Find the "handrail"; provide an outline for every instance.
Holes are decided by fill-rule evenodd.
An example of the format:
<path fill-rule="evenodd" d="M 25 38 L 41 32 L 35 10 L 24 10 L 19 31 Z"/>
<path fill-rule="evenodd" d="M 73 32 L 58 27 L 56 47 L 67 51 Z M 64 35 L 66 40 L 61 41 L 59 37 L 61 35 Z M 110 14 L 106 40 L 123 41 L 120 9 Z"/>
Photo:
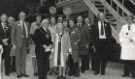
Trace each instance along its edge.
<path fill-rule="evenodd" d="M 90 0 L 82 0 L 86 3 L 87 7 L 88 5 L 89 7 L 96 16 L 98 16 L 96 15 L 100 12 L 99 11 L 95 6 Z M 112 30 L 112 34 L 114 38 L 115 38 L 117 43 L 119 43 L 119 39 L 118 34 L 119 34 L 116 29 L 112 26 L 111 25 Z"/>
<path fill-rule="evenodd" d="M 110 5 L 111 5 L 112 8 L 116 11 L 118 11 L 116 12 L 120 14 L 119 15 L 123 17 L 124 15 L 125 17 L 125 13 L 127 15 L 116 3 L 112 0 L 106 0 L 106 2 Z"/>
<path fill-rule="evenodd" d="M 102 4 L 104 4 L 104 5 L 112 14 L 117 20 L 120 20 L 120 22 L 125 23 L 126 21 L 122 18 L 124 17 L 122 17 L 112 8 L 113 7 L 109 5 L 107 1 L 106 3 L 106 0 L 101 0 Z"/>
<path fill-rule="evenodd" d="M 99 12 L 95 6 L 96 5 L 92 5 L 94 4 L 89 0 L 83 0 L 86 4 L 88 7 L 89 5 L 89 7 L 95 15 L 98 15 Z M 88 2 L 86 2 L 86 1 L 87 1 Z"/>
<path fill-rule="evenodd" d="M 119 40 L 119 32 L 117 32 L 115 28 L 112 26 L 111 25 L 112 33 L 113 37 L 115 38 L 117 43 L 119 44 L 120 43 Z"/>
<path fill-rule="evenodd" d="M 82 0 L 57 0 L 56 2 L 56 6 L 59 7 L 61 7 L 63 5 L 67 5 L 73 3 L 75 3 Z"/>
<path fill-rule="evenodd" d="M 135 5 L 135 1 L 131 0 L 128 0 L 134 5 Z"/>
<path fill-rule="evenodd" d="M 122 9 L 122 11 L 128 15 L 134 15 L 125 7 L 117 0 L 113 0 L 118 7 Z"/>

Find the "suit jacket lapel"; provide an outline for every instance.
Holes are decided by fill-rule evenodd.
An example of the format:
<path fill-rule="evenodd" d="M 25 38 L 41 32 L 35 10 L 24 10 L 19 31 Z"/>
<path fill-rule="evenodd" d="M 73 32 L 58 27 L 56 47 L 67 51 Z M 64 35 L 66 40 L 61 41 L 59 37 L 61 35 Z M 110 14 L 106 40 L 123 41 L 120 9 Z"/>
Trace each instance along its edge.
<path fill-rule="evenodd" d="M 41 26 L 41 31 L 42 33 L 46 33 L 48 31 L 44 30 Z"/>
<path fill-rule="evenodd" d="M 3 30 L 1 31 L 5 33 L 7 31 L 5 30 L 4 29 L 4 28 L 1 22 L 1 26 L 0 29 Z"/>

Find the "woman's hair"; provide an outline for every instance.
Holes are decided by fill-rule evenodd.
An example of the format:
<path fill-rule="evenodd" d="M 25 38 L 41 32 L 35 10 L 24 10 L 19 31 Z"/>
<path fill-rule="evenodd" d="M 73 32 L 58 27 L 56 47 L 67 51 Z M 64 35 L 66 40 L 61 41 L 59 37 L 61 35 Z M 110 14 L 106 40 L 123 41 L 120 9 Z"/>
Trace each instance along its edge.
<path fill-rule="evenodd" d="M 42 20 L 40 27 L 42 27 L 45 23 L 49 22 L 48 18 L 46 18 Z"/>

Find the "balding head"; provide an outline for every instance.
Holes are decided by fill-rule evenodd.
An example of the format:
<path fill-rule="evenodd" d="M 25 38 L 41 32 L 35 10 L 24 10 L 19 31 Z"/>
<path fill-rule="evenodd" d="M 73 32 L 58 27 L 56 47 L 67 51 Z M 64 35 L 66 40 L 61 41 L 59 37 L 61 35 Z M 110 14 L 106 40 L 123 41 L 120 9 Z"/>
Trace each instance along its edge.
<path fill-rule="evenodd" d="M 100 20 L 104 20 L 105 18 L 104 14 L 101 12 L 98 14 L 98 17 Z"/>
<path fill-rule="evenodd" d="M 82 23 L 83 21 L 83 17 L 82 16 L 78 16 L 77 19 L 77 23 Z"/>

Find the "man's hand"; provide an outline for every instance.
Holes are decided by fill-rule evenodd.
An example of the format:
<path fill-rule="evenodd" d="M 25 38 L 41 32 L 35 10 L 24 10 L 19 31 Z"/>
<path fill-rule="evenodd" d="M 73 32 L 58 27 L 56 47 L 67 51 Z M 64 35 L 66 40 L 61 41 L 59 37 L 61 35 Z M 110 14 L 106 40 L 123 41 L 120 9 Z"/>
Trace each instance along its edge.
<path fill-rule="evenodd" d="M 79 44 L 77 43 L 79 42 L 74 42 L 75 45 Z"/>
<path fill-rule="evenodd" d="M 96 52 L 96 50 L 95 46 L 92 46 L 93 51 Z"/>
<path fill-rule="evenodd" d="M 133 43 L 134 43 L 134 40 L 130 39 L 128 40 Z"/>
<path fill-rule="evenodd" d="M 12 47 L 14 49 L 16 49 L 16 45 L 14 43 Z"/>
<path fill-rule="evenodd" d="M 72 54 L 72 50 L 73 49 L 69 48 L 69 54 Z"/>
<path fill-rule="evenodd" d="M 86 48 L 89 48 L 89 45 L 87 43 Z"/>
<path fill-rule="evenodd" d="M 8 39 L 6 38 L 2 40 L 2 41 L 4 45 L 8 45 Z"/>
<path fill-rule="evenodd" d="M 43 47 L 45 50 L 45 52 L 47 52 L 51 51 L 52 47 L 50 44 L 49 46 L 43 45 Z"/>
<path fill-rule="evenodd" d="M 45 45 L 43 45 L 43 48 L 46 49 L 48 47 Z"/>

